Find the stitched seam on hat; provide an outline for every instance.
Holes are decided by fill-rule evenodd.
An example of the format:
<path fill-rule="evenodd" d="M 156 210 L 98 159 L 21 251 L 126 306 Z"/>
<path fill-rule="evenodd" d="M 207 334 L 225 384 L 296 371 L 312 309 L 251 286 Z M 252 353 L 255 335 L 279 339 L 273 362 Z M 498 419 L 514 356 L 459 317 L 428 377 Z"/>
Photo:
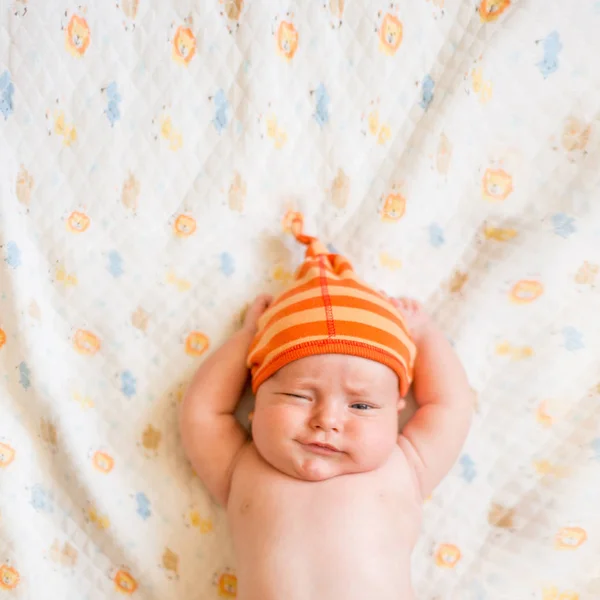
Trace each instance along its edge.
<path fill-rule="evenodd" d="M 326 270 L 324 262 L 325 258 L 322 254 L 319 258 L 320 272 L 320 282 L 321 288 L 325 311 L 328 336 L 330 338 L 334 337 L 336 333 L 335 330 L 335 325 L 330 295 L 328 289 Z"/>

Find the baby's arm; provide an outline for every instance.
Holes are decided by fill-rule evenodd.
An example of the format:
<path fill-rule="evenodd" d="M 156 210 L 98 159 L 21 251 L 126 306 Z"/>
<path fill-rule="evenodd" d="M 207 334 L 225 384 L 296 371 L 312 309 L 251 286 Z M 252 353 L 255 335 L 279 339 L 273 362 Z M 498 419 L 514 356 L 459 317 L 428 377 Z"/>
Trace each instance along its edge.
<path fill-rule="evenodd" d="M 473 410 L 473 393 L 458 357 L 442 332 L 428 316 L 419 304 L 412 300 L 394 301 L 403 314 L 417 347 L 417 356 L 415 364 L 413 391 L 418 408 L 412 419 L 407 423 L 398 439 L 399 444 L 414 467 L 419 481 L 423 498 L 427 497 L 451 468 L 458 457 L 468 432 Z"/>
<path fill-rule="evenodd" d="M 194 469 L 209 491 L 221 505 L 227 505 L 232 469 L 236 457 L 247 441 L 248 437 L 245 431 L 235 418 L 234 412 L 242 394 L 248 375 L 246 360 L 249 347 L 256 332 L 257 319 L 270 303 L 270 296 L 259 296 L 248 311 L 242 328 L 238 331 L 203 363 L 196 373 L 185 395 L 180 414 L 180 427 L 182 442 L 186 453 Z"/>

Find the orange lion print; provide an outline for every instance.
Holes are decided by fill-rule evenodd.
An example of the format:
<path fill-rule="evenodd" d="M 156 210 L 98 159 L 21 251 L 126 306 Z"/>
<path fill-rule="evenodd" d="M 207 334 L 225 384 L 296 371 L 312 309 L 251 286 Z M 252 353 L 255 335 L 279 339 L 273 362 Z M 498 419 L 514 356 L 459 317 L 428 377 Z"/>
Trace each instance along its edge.
<path fill-rule="evenodd" d="M 512 177 L 502 169 L 494 169 L 488 168 L 485 172 L 482 181 L 482 196 L 484 200 L 495 202 L 505 200 L 513 190 L 513 186 Z"/>
<path fill-rule="evenodd" d="M 196 222 L 194 218 L 189 215 L 183 214 L 179 214 L 174 223 L 174 232 L 177 237 L 185 238 L 191 236 L 196 230 Z"/>
<path fill-rule="evenodd" d="M 113 579 L 115 586 L 116 591 L 120 593 L 128 595 L 132 595 L 138 588 L 138 584 L 134 577 L 127 571 L 123 569 L 119 569 L 116 573 Z"/>
<path fill-rule="evenodd" d="M 5 345 L 6 341 L 6 334 L 4 330 L 0 328 L 0 348 Z"/>
<path fill-rule="evenodd" d="M 12 447 L 7 444 L 0 442 L 0 468 L 6 467 L 13 462 L 15 455 L 15 451 Z"/>
<path fill-rule="evenodd" d="M 226 572 L 221 574 L 218 578 L 217 583 L 217 593 L 220 598 L 237 598 L 237 577 L 231 573 Z"/>
<path fill-rule="evenodd" d="M 511 289 L 510 294 L 510 298 L 513 303 L 520 304 L 525 304 L 533 302 L 543 294 L 544 286 L 539 281 L 531 280 L 519 280 Z"/>
<path fill-rule="evenodd" d="M 99 471 L 103 473 L 109 473 L 113 469 L 114 465 L 114 460 L 111 456 L 104 452 L 100 451 L 96 451 L 92 457 L 92 461 L 95 468 Z"/>
<path fill-rule="evenodd" d="M 461 558 L 461 552 L 457 546 L 450 544 L 441 544 L 435 552 L 435 561 L 437 566 L 443 568 L 454 568 Z"/>
<path fill-rule="evenodd" d="M 82 57 L 86 52 L 90 44 L 91 38 L 91 32 L 86 20 L 78 15 L 73 15 L 69 21 L 66 30 L 65 45 L 68 52 L 76 58 Z"/>
<path fill-rule="evenodd" d="M 395 54 L 401 44 L 403 37 L 403 26 L 399 19 L 395 16 L 388 13 L 384 17 L 379 30 L 380 51 L 390 56 Z"/>
<path fill-rule="evenodd" d="M 0 590 L 11 590 L 17 587 L 20 580 L 20 576 L 17 570 L 3 563 L 0 567 Z"/>
<path fill-rule="evenodd" d="M 288 60 L 291 60 L 297 51 L 299 35 L 297 31 L 292 23 L 283 20 L 278 27 L 276 37 L 278 50 L 281 55 Z"/>
<path fill-rule="evenodd" d="M 400 220 L 405 215 L 406 200 L 400 193 L 390 193 L 385 199 L 382 211 L 382 220 L 385 222 L 395 222 Z"/>
<path fill-rule="evenodd" d="M 187 66 L 193 58 L 196 52 L 196 38 L 190 27 L 180 26 L 176 30 L 173 40 L 172 57 L 178 63 Z"/>
<path fill-rule="evenodd" d="M 574 550 L 580 547 L 587 539 L 587 534 L 585 530 L 580 527 L 564 527 L 559 530 L 555 538 L 555 548 L 558 550 Z"/>
<path fill-rule="evenodd" d="M 479 14 L 482 22 L 492 22 L 498 19 L 503 12 L 510 6 L 512 0 L 481 0 L 479 7 Z"/>
<path fill-rule="evenodd" d="M 67 229 L 73 233 L 81 233 L 87 230 L 90 224 L 90 218 L 86 214 L 77 211 L 73 211 L 67 219 L 66 223 Z"/>
<path fill-rule="evenodd" d="M 209 338 L 200 332 L 196 331 L 192 331 L 187 337 L 185 343 L 185 350 L 187 354 L 191 356 L 198 357 L 205 353 L 209 347 Z"/>
<path fill-rule="evenodd" d="M 89 331 L 81 329 L 78 329 L 75 333 L 73 341 L 75 349 L 79 354 L 86 355 L 94 355 L 100 348 L 101 344 L 100 340 L 96 335 Z"/>

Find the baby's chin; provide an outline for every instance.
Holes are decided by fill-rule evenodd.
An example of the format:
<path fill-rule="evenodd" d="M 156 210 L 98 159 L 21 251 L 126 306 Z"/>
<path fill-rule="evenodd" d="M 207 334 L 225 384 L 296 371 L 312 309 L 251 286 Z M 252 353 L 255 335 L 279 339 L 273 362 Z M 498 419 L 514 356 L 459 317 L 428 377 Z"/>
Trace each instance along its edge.
<path fill-rule="evenodd" d="M 347 463 L 326 457 L 309 457 L 287 456 L 285 457 L 279 457 L 274 461 L 268 461 L 274 468 L 287 475 L 296 479 L 313 482 L 323 481 L 343 475 L 364 472 L 370 470 L 351 463 L 349 460 Z"/>

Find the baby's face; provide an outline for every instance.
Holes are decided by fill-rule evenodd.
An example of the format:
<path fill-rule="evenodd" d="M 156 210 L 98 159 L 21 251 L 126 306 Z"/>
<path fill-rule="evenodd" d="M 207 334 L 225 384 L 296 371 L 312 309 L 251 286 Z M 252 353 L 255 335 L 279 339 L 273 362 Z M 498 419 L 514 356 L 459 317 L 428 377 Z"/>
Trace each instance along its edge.
<path fill-rule="evenodd" d="M 369 471 L 381 466 L 390 455 L 397 442 L 398 412 L 403 403 L 399 396 L 398 379 L 395 373 L 383 364 L 355 356 L 330 354 L 306 357 L 287 364 L 258 388 L 252 428 L 254 442 L 261 456 L 274 467 L 291 476 L 305 480 L 318 481 L 345 474 Z"/>

